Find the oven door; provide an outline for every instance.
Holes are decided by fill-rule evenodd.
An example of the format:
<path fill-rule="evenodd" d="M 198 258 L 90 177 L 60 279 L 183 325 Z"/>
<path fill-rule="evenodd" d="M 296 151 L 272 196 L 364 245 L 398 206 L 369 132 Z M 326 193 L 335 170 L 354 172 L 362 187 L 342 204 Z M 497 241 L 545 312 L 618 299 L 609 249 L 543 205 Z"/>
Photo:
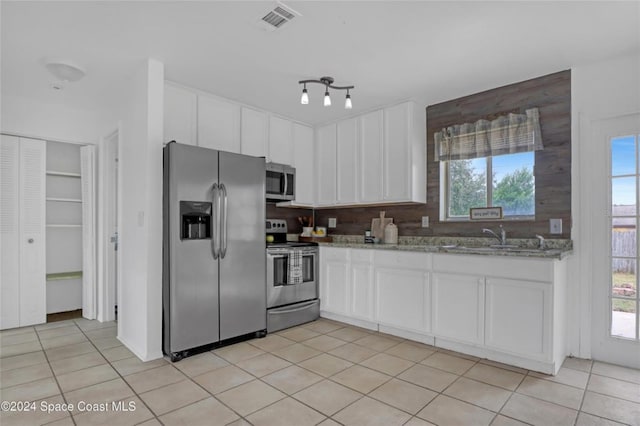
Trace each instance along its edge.
<path fill-rule="evenodd" d="M 318 298 L 318 292 L 317 271 L 318 267 L 317 260 L 317 248 L 309 249 L 302 249 L 302 268 L 303 282 L 298 284 L 291 284 L 287 283 L 289 252 L 293 249 L 281 248 L 267 250 L 267 307 L 271 308 Z"/>

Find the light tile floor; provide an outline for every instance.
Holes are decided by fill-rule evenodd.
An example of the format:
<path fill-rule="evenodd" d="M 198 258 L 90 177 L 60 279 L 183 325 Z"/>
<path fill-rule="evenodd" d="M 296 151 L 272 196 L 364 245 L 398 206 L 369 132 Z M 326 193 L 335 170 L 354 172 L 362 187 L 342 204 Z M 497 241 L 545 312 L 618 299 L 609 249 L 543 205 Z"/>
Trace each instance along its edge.
<path fill-rule="evenodd" d="M 602 363 L 570 358 L 557 375 L 553 377 L 484 360 L 323 319 L 258 339 L 229 346 L 188 358 L 174 364 L 162 359 L 146 363 L 140 361 L 116 339 L 116 324 L 78 319 L 0 332 L 0 400 L 17 402 L 35 401 L 35 411 L 1 411 L 1 425 L 79 425 L 92 424 L 125 425 L 317 425 L 468 425 L 640 425 L 640 371 Z M 72 411 L 64 409 L 64 404 L 75 404 Z"/>

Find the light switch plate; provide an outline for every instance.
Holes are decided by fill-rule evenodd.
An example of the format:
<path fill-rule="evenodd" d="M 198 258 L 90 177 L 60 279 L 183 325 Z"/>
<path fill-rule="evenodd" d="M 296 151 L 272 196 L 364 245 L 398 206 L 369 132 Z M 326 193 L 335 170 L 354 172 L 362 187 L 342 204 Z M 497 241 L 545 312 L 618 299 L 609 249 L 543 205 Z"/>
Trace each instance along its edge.
<path fill-rule="evenodd" d="M 429 216 L 422 216 L 422 227 L 424 228 L 428 228 L 429 226 Z"/>
<path fill-rule="evenodd" d="M 337 224 L 337 219 L 335 218 L 328 218 L 328 228 L 336 228 Z"/>
<path fill-rule="evenodd" d="M 550 234 L 562 234 L 562 219 L 551 219 L 549 220 L 550 228 Z"/>

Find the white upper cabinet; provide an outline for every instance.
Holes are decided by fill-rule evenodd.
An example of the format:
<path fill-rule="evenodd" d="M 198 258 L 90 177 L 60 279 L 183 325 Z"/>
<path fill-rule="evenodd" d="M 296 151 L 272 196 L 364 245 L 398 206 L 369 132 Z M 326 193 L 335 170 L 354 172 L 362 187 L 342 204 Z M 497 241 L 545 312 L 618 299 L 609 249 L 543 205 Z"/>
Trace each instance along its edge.
<path fill-rule="evenodd" d="M 242 107 L 241 112 L 241 153 L 247 155 L 259 157 L 266 157 L 267 152 L 268 130 L 268 115 L 264 112 L 258 111 L 250 108 Z"/>
<path fill-rule="evenodd" d="M 313 130 L 311 127 L 295 123 L 293 125 L 293 146 L 294 160 L 293 164 L 296 169 L 296 179 L 295 184 L 296 198 L 294 203 L 297 205 L 303 205 L 312 206 L 315 200 L 314 193 L 314 147 Z"/>
<path fill-rule="evenodd" d="M 316 128 L 316 175 L 316 204 L 320 206 L 332 205 L 336 205 L 336 124 Z"/>
<path fill-rule="evenodd" d="M 241 153 L 240 144 L 240 106 L 236 104 L 213 97 L 204 95 L 198 95 L 198 145 L 203 147 L 237 153 Z"/>
<path fill-rule="evenodd" d="M 411 201 L 424 203 L 426 199 L 426 155 L 425 114 L 413 102 L 407 102 L 384 109 L 383 175 L 383 200 L 387 202 L 398 202 Z"/>
<path fill-rule="evenodd" d="M 337 202 L 341 204 L 344 203 L 353 203 L 358 201 L 358 118 L 351 118 L 337 123 Z"/>
<path fill-rule="evenodd" d="M 368 202 L 378 202 L 382 199 L 383 177 L 383 165 L 382 161 L 383 155 L 383 111 L 379 110 L 364 115 L 360 117 L 359 147 L 360 151 L 359 176 L 360 201 L 365 203 Z"/>
<path fill-rule="evenodd" d="M 273 116 L 270 116 L 269 123 L 269 151 L 268 160 L 272 162 L 289 165 L 293 165 L 293 157 L 292 122 L 288 120 Z"/>
<path fill-rule="evenodd" d="M 335 178 L 336 193 L 333 204 L 329 198 L 318 193 L 317 206 L 338 205 L 359 205 L 389 203 L 424 203 L 426 199 L 426 131 L 425 113 L 412 102 L 406 102 L 397 105 L 340 121 L 336 123 Z M 333 182 L 326 159 L 318 160 L 316 172 L 317 187 L 327 190 Z M 317 143 L 321 143 L 319 137 L 329 131 L 318 129 Z M 329 147 L 317 147 L 319 153 L 324 149 L 329 150 Z M 328 151 L 322 153 L 329 155 Z"/>
<path fill-rule="evenodd" d="M 169 142 L 173 140 L 180 143 L 192 145 L 197 145 L 196 131 L 197 127 L 197 95 L 190 91 L 165 82 L 164 105 L 164 142 Z"/>

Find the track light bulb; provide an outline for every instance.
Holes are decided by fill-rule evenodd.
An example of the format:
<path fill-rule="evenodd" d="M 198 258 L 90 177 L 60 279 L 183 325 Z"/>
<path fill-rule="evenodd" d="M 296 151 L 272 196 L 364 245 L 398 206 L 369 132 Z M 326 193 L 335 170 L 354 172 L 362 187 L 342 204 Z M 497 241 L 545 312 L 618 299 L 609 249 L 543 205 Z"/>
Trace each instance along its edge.
<path fill-rule="evenodd" d="M 324 100 L 324 106 L 331 106 L 331 99 L 329 94 L 328 89 L 325 91 Z"/>
<path fill-rule="evenodd" d="M 349 93 L 347 93 L 345 101 L 345 109 L 352 109 L 352 103 L 351 98 Z"/>
<path fill-rule="evenodd" d="M 309 103 L 309 98 L 308 93 L 306 87 L 303 90 L 301 98 L 301 104 L 306 105 Z"/>

